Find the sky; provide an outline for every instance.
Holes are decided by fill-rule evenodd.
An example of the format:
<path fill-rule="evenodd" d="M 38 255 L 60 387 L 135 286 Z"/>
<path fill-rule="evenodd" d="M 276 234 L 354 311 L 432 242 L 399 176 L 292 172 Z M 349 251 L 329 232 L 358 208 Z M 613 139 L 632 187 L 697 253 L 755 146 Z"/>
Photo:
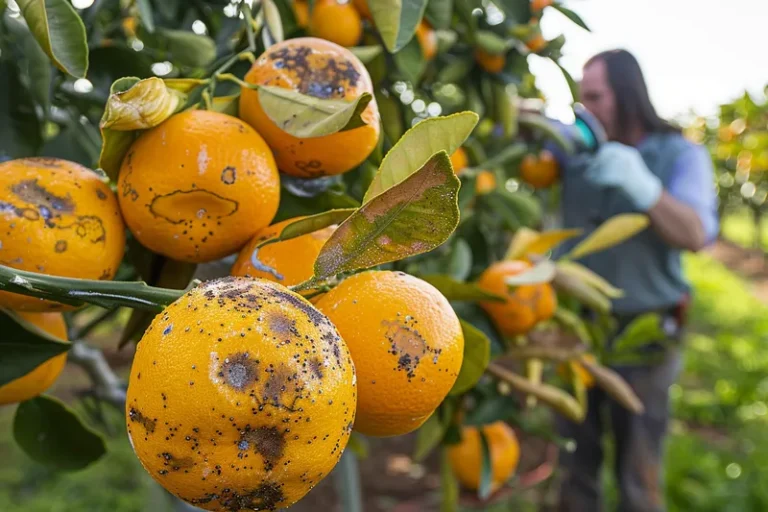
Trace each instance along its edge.
<path fill-rule="evenodd" d="M 584 63 L 589 57 L 605 49 L 622 48 L 629 50 L 638 58 L 648 84 L 652 100 L 661 115 L 671 118 L 686 114 L 692 109 L 702 115 L 715 114 L 718 105 L 739 97 L 746 89 L 757 97 L 768 83 L 768 0 L 565 0 L 563 4 L 579 14 L 593 32 L 584 31 L 552 8 L 547 8 L 541 21 L 543 34 L 548 40 L 564 33 L 566 40 L 561 63 L 578 81 Z M 561 73 L 550 61 L 532 56 L 529 62 L 539 87 L 548 99 L 547 114 L 566 121 L 572 118 L 569 107 L 571 97 Z"/>

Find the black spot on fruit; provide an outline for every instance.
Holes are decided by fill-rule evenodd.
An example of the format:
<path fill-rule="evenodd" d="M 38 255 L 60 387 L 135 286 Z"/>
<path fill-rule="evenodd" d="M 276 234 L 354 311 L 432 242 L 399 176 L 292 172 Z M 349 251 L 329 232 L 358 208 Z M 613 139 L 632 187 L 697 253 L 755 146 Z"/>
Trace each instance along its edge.
<path fill-rule="evenodd" d="M 237 443 L 238 449 L 242 452 L 252 449 L 263 457 L 268 471 L 272 468 L 277 461 L 283 457 L 286 442 L 284 433 L 282 433 L 275 427 L 262 426 L 255 429 L 246 427 Z"/>
<path fill-rule="evenodd" d="M 226 385 L 236 390 L 241 392 L 246 390 L 259 380 L 259 365 L 258 361 L 252 360 L 247 352 L 242 352 L 231 355 L 225 359 L 219 370 L 218 375 L 223 380 Z"/>
<path fill-rule="evenodd" d="M 64 240 L 58 240 L 55 245 L 54 249 L 56 253 L 61 253 L 66 251 L 68 243 Z"/>
<path fill-rule="evenodd" d="M 138 410 L 132 407 L 129 411 L 129 420 L 132 422 L 138 423 L 143 426 L 147 433 L 154 433 L 156 426 L 156 419 L 150 419 L 145 416 Z"/>
<path fill-rule="evenodd" d="M 236 170 L 233 166 L 228 166 L 221 172 L 221 181 L 225 184 L 230 185 L 235 183 L 236 179 Z"/>
<path fill-rule="evenodd" d="M 254 489 L 246 492 L 239 492 L 229 489 L 224 489 L 219 493 L 210 493 L 200 498 L 187 499 L 192 505 L 207 504 L 217 500 L 220 504 L 222 508 L 218 509 L 230 512 L 239 512 L 242 510 L 265 511 L 272 511 L 276 510 L 280 503 L 284 502 L 285 498 L 280 484 L 269 482 L 265 482 Z"/>

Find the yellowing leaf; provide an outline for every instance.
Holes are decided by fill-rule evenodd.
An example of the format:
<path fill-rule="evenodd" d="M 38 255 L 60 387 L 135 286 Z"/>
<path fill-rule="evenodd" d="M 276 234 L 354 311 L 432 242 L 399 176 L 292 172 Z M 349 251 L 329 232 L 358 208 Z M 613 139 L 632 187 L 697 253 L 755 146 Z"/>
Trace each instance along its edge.
<path fill-rule="evenodd" d="M 303 138 L 319 137 L 342 131 L 349 130 L 365 125 L 360 116 L 372 98 L 372 94 L 364 93 L 353 101 L 334 99 L 322 99 L 318 98 L 280 87 L 272 86 L 258 86 L 259 100 L 262 108 L 269 118 L 282 130 L 296 137 Z"/>
<path fill-rule="evenodd" d="M 422 168 L 398 185 L 377 196 L 362 206 L 339 226 L 322 248 L 315 263 L 315 279 L 325 279 L 340 273 L 367 268 L 430 251 L 444 243 L 455 229 L 459 221 L 458 198 L 459 180 L 453 172 L 447 154 L 442 150 L 424 164 Z"/>
<path fill-rule="evenodd" d="M 407 131 L 385 156 L 379 169 L 365 194 L 363 202 L 367 202 L 374 197 L 401 182 L 423 166 L 433 155 L 440 151 L 444 151 L 450 155 L 461 145 L 471 133 L 479 118 L 474 112 L 462 112 L 451 115 L 427 119 L 419 123 Z"/>
<path fill-rule="evenodd" d="M 539 232 L 535 230 L 526 227 L 522 227 L 516 231 L 509 245 L 504 258 L 506 260 L 513 260 L 520 259 L 523 255 L 527 246 L 539 236 Z"/>
<path fill-rule="evenodd" d="M 622 214 L 611 218 L 606 221 L 584 240 L 577 245 L 566 257 L 569 259 L 577 259 L 585 256 L 617 245 L 632 237 L 646 228 L 649 224 L 649 220 L 647 216 L 642 214 Z"/>
<path fill-rule="evenodd" d="M 208 79 L 179 78 L 178 78 L 168 78 L 163 80 L 166 86 L 171 89 L 187 94 L 197 87 L 209 83 Z"/>
<path fill-rule="evenodd" d="M 566 260 L 561 261 L 556 264 L 558 271 L 571 276 L 591 286 L 610 298 L 620 298 L 624 296 L 623 290 L 616 288 L 606 280 L 589 269 L 578 263 Z"/>
<path fill-rule="evenodd" d="M 120 131 L 128 131 L 151 128 L 158 125 L 173 114 L 183 103 L 186 98 L 183 94 L 166 86 L 163 80 L 159 78 L 153 77 L 138 82 L 125 91 L 110 93 L 100 125 L 102 129 L 110 129 Z"/>
<path fill-rule="evenodd" d="M 515 287 L 516 286 L 546 283 L 550 282 L 555 277 L 556 267 L 552 261 L 548 260 L 543 260 L 526 271 L 506 278 L 505 283 L 509 286 Z"/>

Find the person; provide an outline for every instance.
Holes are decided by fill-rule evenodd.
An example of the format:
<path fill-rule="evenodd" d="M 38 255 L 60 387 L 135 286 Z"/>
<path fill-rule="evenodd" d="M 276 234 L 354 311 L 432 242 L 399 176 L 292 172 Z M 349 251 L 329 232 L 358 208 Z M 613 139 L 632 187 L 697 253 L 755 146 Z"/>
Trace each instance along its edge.
<path fill-rule="evenodd" d="M 592 57 L 584 67 L 580 89 L 581 103 L 602 123 L 608 139 L 592 157 L 563 163 L 561 213 L 565 228 L 581 228 L 586 235 L 615 214 L 643 212 L 651 220 L 649 228 L 613 248 L 586 257 L 580 262 L 625 292 L 611 304 L 618 331 L 644 313 L 655 312 L 662 316 L 665 338 L 643 346 L 644 363 L 611 366 L 630 384 L 644 405 L 644 413 L 633 414 L 596 388 L 589 389 L 587 417 L 580 425 L 562 418 L 557 421 L 560 435 L 575 441 L 575 450 L 561 453 L 562 480 L 558 511 L 565 512 L 595 512 L 601 510 L 600 470 L 604 460 L 603 435 L 611 432 L 615 446 L 615 472 L 619 493 L 620 512 L 654 512 L 664 510 L 663 487 L 663 445 L 669 419 L 668 392 L 682 367 L 681 340 L 690 291 L 681 262 L 682 251 L 698 251 L 714 240 L 718 232 L 717 204 L 711 159 L 705 149 L 685 139 L 677 128 L 660 117 L 652 105 L 641 68 L 635 58 L 625 50 L 610 50 Z M 575 239 L 562 248 L 566 251 L 581 239 Z"/>

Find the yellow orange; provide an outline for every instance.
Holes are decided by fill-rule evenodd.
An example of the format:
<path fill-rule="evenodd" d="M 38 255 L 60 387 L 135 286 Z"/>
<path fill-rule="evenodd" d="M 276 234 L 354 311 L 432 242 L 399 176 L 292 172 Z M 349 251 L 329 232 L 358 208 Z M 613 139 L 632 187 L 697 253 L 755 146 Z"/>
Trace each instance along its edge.
<path fill-rule="evenodd" d="M 372 20 L 372 14 L 368 5 L 367 0 L 352 0 L 353 5 L 357 10 L 362 18 Z"/>
<path fill-rule="evenodd" d="M 2 236 L 0 247 L 0 264 L 23 270 L 59 276 L 87 279 L 113 279 L 122 259 L 125 246 L 125 227 L 121 218 L 117 200 L 105 180 L 95 172 L 76 163 L 54 158 L 25 158 L 0 163 L 0 232 Z M 59 311 L 73 309 L 62 304 L 14 293 L 0 292 L 0 307 L 23 311 Z"/>
<path fill-rule="evenodd" d="M 373 86 L 369 75 L 361 61 L 348 50 L 332 42 L 316 38 L 294 38 L 274 45 L 259 57 L 245 77 L 248 83 L 262 85 L 278 86 L 323 99 L 343 99 L 352 101 L 365 92 L 373 94 Z M 351 170 L 364 161 L 376 146 L 380 131 L 380 118 L 377 104 L 373 99 L 362 113 L 364 126 L 319 137 L 307 138 L 294 137 L 281 129 L 269 118 L 260 105 L 257 91 L 244 87 L 241 94 L 239 115 L 262 135 L 274 152 L 279 169 L 290 175 L 307 178 L 341 174 Z"/>
<path fill-rule="evenodd" d="M 346 346 L 331 322 L 304 298 L 270 281 L 231 277 L 207 282 L 191 290 L 156 317 L 138 344 L 130 375 L 126 406 L 127 428 L 135 452 L 146 470 L 168 491 L 198 507 L 214 511 L 271 510 L 290 507 L 329 474 L 338 461 L 348 441 L 355 417 L 356 399 L 355 369 Z"/>
<path fill-rule="evenodd" d="M 502 71 L 506 63 L 505 54 L 491 54 L 480 48 L 475 50 L 474 57 L 479 66 L 484 70 L 490 73 L 498 73 Z"/>
<path fill-rule="evenodd" d="M 458 175 L 467 167 L 469 162 L 468 157 L 466 151 L 463 147 L 459 147 L 451 154 L 450 159 L 454 172 Z"/>
<path fill-rule="evenodd" d="M 572 361 L 570 364 L 580 380 L 584 383 L 585 388 L 590 389 L 595 385 L 595 380 L 593 375 L 578 361 Z M 566 379 L 568 378 L 568 370 L 566 365 L 570 363 L 562 363 L 557 367 L 557 371 L 561 378 Z M 597 363 L 596 357 L 592 354 L 585 354 L 581 356 L 581 358 L 591 363 Z"/>
<path fill-rule="evenodd" d="M 325 39 L 345 47 L 357 46 L 362 36 L 362 24 L 361 17 L 356 9 L 349 1 L 331 0 L 317 0 L 310 15 L 309 26 L 310 34 L 315 37 Z"/>
<path fill-rule="evenodd" d="M 559 166 L 553 154 L 547 150 L 542 150 L 538 156 L 531 154 L 526 155 L 520 165 L 520 176 L 522 180 L 537 189 L 547 188 L 556 183 L 559 179 Z"/>
<path fill-rule="evenodd" d="M 482 431 L 488 443 L 491 462 L 491 492 L 497 490 L 513 475 L 518 465 L 520 454 L 520 447 L 515 433 L 506 423 L 499 421 L 494 423 L 483 426 Z M 450 446 L 448 450 L 449 460 L 455 474 L 460 483 L 469 490 L 478 490 L 481 482 L 482 458 L 482 448 L 479 429 L 472 426 L 464 426 L 462 430 L 462 439 L 460 443 Z"/>
<path fill-rule="evenodd" d="M 221 258 L 241 249 L 257 231 L 269 225 L 277 210 L 280 191 L 279 177 L 272 152 L 260 135 L 244 122 L 234 117 L 212 111 L 192 110 L 174 115 L 156 127 L 145 132 L 134 142 L 123 161 L 118 180 L 118 195 L 125 220 L 133 235 L 145 246 L 155 252 L 180 261 L 200 263 Z"/>
<path fill-rule="evenodd" d="M 309 6 L 307 0 L 294 0 L 293 4 L 293 8 L 296 21 L 298 27 L 304 29 L 309 26 Z"/>
<path fill-rule="evenodd" d="M 411 432 L 423 424 L 445 397 L 455 382 L 462 364 L 464 339 L 459 320 L 445 297 L 431 285 L 422 280 L 400 272 L 368 271 L 350 277 L 321 297 L 315 304 L 336 326 L 349 347 L 357 371 L 359 392 L 355 430 L 371 436 L 393 436 Z"/>
<path fill-rule="evenodd" d="M 433 59 L 437 53 L 438 47 L 437 36 L 435 30 L 423 18 L 416 29 L 415 35 L 422 51 L 423 57 L 428 61 Z"/>
<path fill-rule="evenodd" d="M 496 189 L 496 178 L 494 173 L 486 170 L 482 170 L 477 174 L 476 178 L 475 189 L 477 194 L 482 195 L 487 194 L 491 192 Z"/>

